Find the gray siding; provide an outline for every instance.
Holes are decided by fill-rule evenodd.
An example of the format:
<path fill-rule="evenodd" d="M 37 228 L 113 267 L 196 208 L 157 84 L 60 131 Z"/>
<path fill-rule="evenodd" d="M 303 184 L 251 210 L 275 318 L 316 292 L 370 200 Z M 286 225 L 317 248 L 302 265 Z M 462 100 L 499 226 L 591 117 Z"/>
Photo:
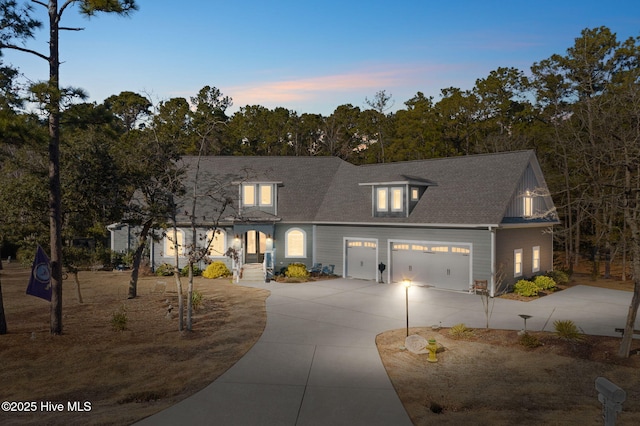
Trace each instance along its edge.
<path fill-rule="evenodd" d="M 278 224 L 275 226 L 274 247 L 276 249 L 275 268 L 277 272 L 282 268 L 287 266 L 291 263 L 302 263 L 309 267 L 313 265 L 314 260 L 313 240 L 314 236 L 313 231 L 313 226 L 308 224 L 301 224 L 290 223 L 286 224 Z M 296 228 L 300 229 L 306 233 L 306 258 L 286 258 L 285 241 L 286 232 L 292 228 Z"/>
<path fill-rule="evenodd" d="M 425 241 L 457 243 L 472 243 L 472 279 L 488 279 L 491 273 L 491 241 L 490 232 L 485 229 L 455 229 L 392 227 L 317 225 L 316 238 L 316 261 L 325 264 L 336 264 L 335 274 L 342 275 L 344 271 L 344 237 L 378 239 L 378 261 L 388 266 L 383 279 L 388 282 L 389 264 L 389 242 L 398 240 L 417 241 Z"/>
<path fill-rule="evenodd" d="M 516 228 L 498 229 L 496 232 L 496 268 L 502 267 L 504 272 L 506 285 L 511 285 L 521 278 L 528 278 L 535 274 L 541 274 L 553 269 L 553 235 L 548 227 L 541 228 L 536 226 L 535 228 Z M 518 249 L 522 249 L 523 257 L 523 275 L 520 277 L 514 277 L 514 251 Z M 533 247 L 540 246 L 540 272 L 532 272 Z"/>

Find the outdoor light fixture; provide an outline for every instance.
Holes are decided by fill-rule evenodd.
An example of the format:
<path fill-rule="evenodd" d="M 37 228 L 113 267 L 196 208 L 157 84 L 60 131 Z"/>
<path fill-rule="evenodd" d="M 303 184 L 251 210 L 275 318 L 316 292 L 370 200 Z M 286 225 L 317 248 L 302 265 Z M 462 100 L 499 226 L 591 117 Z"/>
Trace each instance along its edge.
<path fill-rule="evenodd" d="M 408 338 L 409 334 L 409 324 L 408 303 L 408 292 L 409 288 L 412 284 L 411 280 L 406 279 L 401 283 L 403 284 L 405 288 L 406 304 L 406 335 Z"/>

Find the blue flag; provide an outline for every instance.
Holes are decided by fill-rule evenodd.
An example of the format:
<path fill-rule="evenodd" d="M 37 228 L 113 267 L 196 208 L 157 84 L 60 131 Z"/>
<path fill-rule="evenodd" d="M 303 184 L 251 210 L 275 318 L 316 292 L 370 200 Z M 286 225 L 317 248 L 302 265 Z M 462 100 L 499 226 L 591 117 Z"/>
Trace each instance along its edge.
<path fill-rule="evenodd" d="M 26 293 L 38 297 L 51 301 L 52 290 L 51 285 L 51 272 L 49 259 L 43 249 L 38 244 L 36 255 L 32 267 L 32 271 Z"/>

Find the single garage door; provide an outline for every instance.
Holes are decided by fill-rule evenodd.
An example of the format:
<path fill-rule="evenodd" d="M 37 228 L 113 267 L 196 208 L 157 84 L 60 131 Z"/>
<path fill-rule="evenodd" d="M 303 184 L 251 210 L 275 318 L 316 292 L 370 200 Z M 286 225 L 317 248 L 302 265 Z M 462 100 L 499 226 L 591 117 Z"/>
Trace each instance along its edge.
<path fill-rule="evenodd" d="M 377 241 L 373 240 L 346 239 L 345 255 L 346 277 L 373 280 L 377 279 Z"/>
<path fill-rule="evenodd" d="M 391 254 L 391 278 L 393 282 L 399 282 L 407 279 L 417 283 L 430 285 L 441 288 L 465 291 L 469 289 L 470 272 L 471 244 L 447 244 L 423 242 L 390 242 Z"/>

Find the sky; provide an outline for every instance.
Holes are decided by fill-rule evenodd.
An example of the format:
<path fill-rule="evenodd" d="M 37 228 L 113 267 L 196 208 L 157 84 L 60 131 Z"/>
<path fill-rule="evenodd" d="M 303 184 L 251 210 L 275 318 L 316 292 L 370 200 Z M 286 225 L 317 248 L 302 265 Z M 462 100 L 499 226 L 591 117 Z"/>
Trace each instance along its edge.
<path fill-rule="evenodd" d="M 84 31 L 62 31 L 60 41 L 61 85 L 83 88 L 89 95 L 88 101 L 100 103 L 106 98 L 124 91 L 140 93 L 155 103 L 177 97 L 189 99 L 205 86 L 217 87 L 224 95 L 233 98 L 232 113 L 247 105 L 261 105 L 270 109 L 282 107 L 301 113 L 330 115 L 338 106 L 348 104 L 366 109 L 366 101 L 383 89 L 392 96 L 393 110 L 406 108 L 404 103 L 419 92 L 439 100 L 441 89 L 452 87 L 468 90 L 499 67 L 515 67 L 527 73 L 532 65 L 555 54 L 565 54 L 584 29 L 605 26 L 617 34 L 619 40 L 640 36 L 640 0 L 406 0 L 402 1 L 266 0 L 136 0 L 140 9 L 128 17 L 101 14 L 89 19 L 80 16 L 75 8 L 65 10 L 61 25 L 68 27 L 84 27 Z M 46 61 L 24 53 L 5 50 L 2 61 L 19 68 L 25 78 L 34 81 L 47 79 L 48 67 Z M 26 46 L 47 54 L 47 31 L 45 27 Z M 35 4 L 37 16 L 46 21 L 43 8 Z"/>

